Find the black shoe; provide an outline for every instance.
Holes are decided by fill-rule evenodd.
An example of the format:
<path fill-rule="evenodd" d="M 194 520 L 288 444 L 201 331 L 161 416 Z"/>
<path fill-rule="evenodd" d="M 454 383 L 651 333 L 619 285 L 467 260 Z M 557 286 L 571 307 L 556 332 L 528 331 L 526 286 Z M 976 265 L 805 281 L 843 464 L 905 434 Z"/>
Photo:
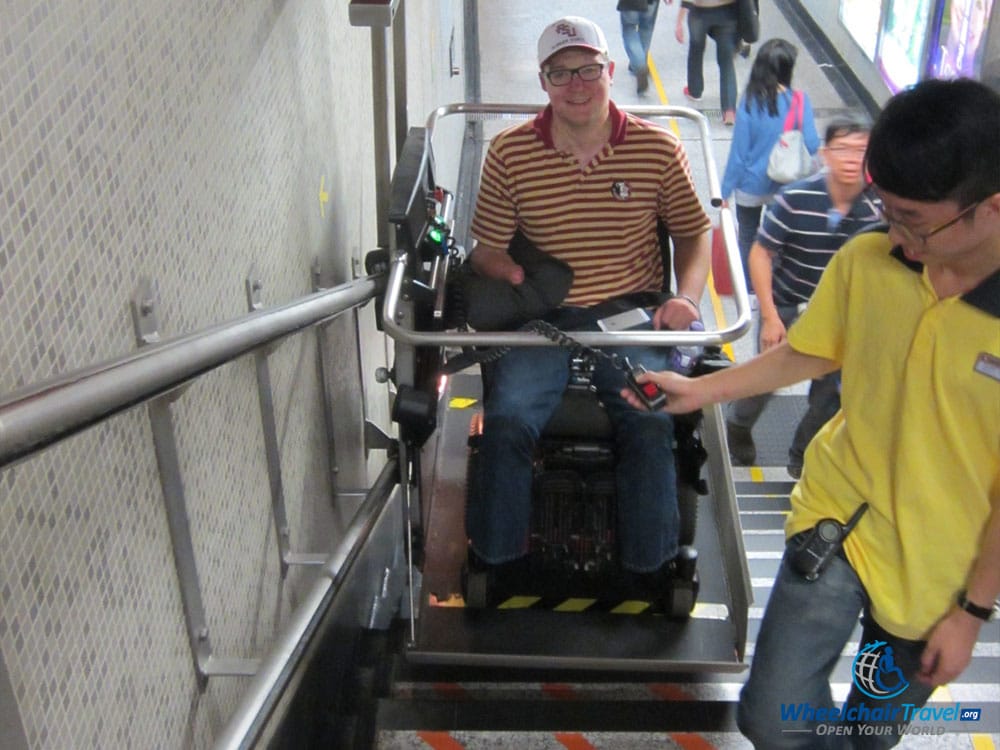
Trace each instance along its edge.
<path fill-rule="evenodd" d="M 751 51 L 751 45 L 746 42 L 741 42 L 738 50 L 738 54 L 744 59 L 748 59 L 750 55 Z"/>
<path fill-rule="evenodd" d="M 752 466 L 756 459 L 756 450 L 750 429 L 727 421 L 726 427 L 728 447 L 731 460 L 735 465 L 744 466 Z"/>
<path fill-rule="evenodd" d="M 642 94 L 647 91 L 649 82 L 648 72 L 636 72 L 637 84 L 637 93 Z"/>
<path fill-rule="evenodd" d="M 801 478 L 802 470 L 802 463 L 797 463 L 793 461 L 790 461 L 786 468 L 787 473 L 793 478 L 797 480 Z"/>

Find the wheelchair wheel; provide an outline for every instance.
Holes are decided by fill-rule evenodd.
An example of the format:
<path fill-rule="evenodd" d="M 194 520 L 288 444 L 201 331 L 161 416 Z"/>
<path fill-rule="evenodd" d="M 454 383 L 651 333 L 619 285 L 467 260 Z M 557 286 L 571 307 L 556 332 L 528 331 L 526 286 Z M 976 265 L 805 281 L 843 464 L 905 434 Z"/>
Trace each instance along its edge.
<path fill-rule="evenodd" d="M 700 584 L 697 569 L 697 550 L 689 546 L 682 546 L 672 565 L 672 576 L 664 593 L 663 602 L 665 614 L 672 619 L 687 619 L 694 607 L 697 599 Z"/>
<path fill-rule="evenodd" d="M 696 573 L 692 581 L 675 581 L 665 597 L 665 613 L 670 619 L 681 620 L 688 619 L 696 603 L 699 585 Z"/>
<path fill-rule="evenodd" d="M 489 574 L 484 571 L 470 571 L 467 563 L 462 570 L 463 596 L 467 608 L 474 609 L 483 609 L 487 606 L 489 595 Z"/>
<path fill-rule="evenodd" d="M 699 494 L 696 488 L 684 482 L 678 482 L 677 497 L 680 520 L 679 537 L 679 544 L 683 546 L 690 546 L 694 544 L 697 522 L 699 499 Z"/>

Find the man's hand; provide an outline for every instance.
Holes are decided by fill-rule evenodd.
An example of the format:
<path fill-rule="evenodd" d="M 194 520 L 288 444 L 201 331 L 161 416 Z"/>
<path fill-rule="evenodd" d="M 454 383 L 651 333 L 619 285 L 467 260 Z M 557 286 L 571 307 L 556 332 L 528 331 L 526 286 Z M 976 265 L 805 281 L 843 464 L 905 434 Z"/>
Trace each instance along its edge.
<path fill-rule="evenodd" d="M 473 268 L 482 276 L 507 282 L 515 286 L 524 282 L 525 276 L 523 267 L 516 263 L 505 250 L 479 245 L 472 253 L 470 259 Z"/>
<path fill-rule="evenodd" d="M 660 410 L 674 414 L 681 414 L 691 412 L 701 408 L 705 402 L 699 393 L 698 380 L 685 377 L 670 371 L 662 372 L 648 372 L 638 375 L 636 379 L 638 383 L 654 382 L 667 397 L 666 405 Z M 646 406 L 630 388 L 623 388 L 620 395 L 633 406 L 641 410 L 645 410 Z"/>
<path fill-rule="evenodd" d="M 656 331 L 665 329 L 683 331 L 689 330 L 692 322 L 700 318 L 700 311 L 688 300 L 683 297 L 677 296 L 669 299 L 665 302 L 655 311 L 653 319 L 653 326 Z"/>
<path fill-rule="evenodd" d="M 786 328 L 778 316 L 761 318 L 760 337 L 760 347 L 761 351 L 774 347 L 781 343 L 787 339 L 787 333 Z"/>
<path fill-rule="evenodd" d="M 957 678 L 970 663 L 973 648 L 977 639 L 982 621 L 954 605 L 945 617 L 934 626 L 921 658 L 921 668 L 917 679 L 927 684 L 937 686 L 945 684 Z"/>
<path fill-rule="evenodd" d="M 668 401 L 664 410 L 674 414 L 691 412 L 708 404 L 732 401 L 762 393 L 768 393 L 797 382 L 814 379 L 838 369 L 838 362 L 797 352 L 785 342 L 744 363 L 692 379 L 670 372 L 651 372 L 636 377 L 639 383 L 652 381 L 666 394 Z M 621 395 L 632 405 L 640 406 L 639 400 L 624 390 Z"/>

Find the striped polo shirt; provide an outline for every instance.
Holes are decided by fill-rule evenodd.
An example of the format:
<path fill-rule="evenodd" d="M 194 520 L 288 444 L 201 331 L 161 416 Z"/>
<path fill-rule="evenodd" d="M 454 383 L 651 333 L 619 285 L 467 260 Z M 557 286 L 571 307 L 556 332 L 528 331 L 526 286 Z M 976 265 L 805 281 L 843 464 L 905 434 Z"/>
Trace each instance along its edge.
<path fill-rule="evenodd" d="M 486 155 L 471 232 L 483 244 L 506 248 L 518 227 L 541 249 L 568 263 L 574 270 L 574 282 L 564 304 L 576 306 L 592 305 L 621 294 L 662 289 L 663 271 L 655 220 L 661 218 L 675 237 L 697 236 L 712 226 L 694 189 L 686 153 L 678 138 L 665 129 L 621 111 L 610 102 L 612 133 L 610 140 L 584 170 L 571 154 L 557 150 L 552 141 L 552 112 L 549 106 L 532 121 L 509 128 L 494 138 Z"/>
<path fill-rule="evenodd" d="M 791 184 L 781 190 L 766 209 L 756 240 L 774 254 L 772 274 L 774 303 L 781 306 L 796 305 L 809 300 L 824 270 L 835 253 L 847 239 L 862 229 L 880 221 L 878 198 L 868 189 L 856 198 L 847 214 L 842 217 L 835 214 L 826 183 L 826 174 L 821 173 Z"/>

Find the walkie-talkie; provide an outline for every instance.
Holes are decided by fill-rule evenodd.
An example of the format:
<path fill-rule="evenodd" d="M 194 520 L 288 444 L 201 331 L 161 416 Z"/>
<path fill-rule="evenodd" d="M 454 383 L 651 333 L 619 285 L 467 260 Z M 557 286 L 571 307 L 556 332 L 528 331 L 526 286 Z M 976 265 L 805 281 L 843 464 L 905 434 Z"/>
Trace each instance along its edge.
<path fill-rule="evenodd" d="M 634 366 L 625 358 L 624 374 L 627 385 L 640 399 L 647 408 L 652 411 L 658 410 L 666 404 L 667 400 L 666 394 L 654 383 L 650 381 L 639 383 L 636 379 L 638 375 L 648 371 L 640 364 Z"/>
<path fill-rule="evenodd" d="M 868 508 L 868 503 L 863 503 L 845 524 L 841 524 L 836 518 L 824 518 L 818 522 L 793 552 L 790 559 L 792 567 L 808 581 L 816 581 L 829 562 L 841 549 L 843 541 L 856 525 Z"/>

